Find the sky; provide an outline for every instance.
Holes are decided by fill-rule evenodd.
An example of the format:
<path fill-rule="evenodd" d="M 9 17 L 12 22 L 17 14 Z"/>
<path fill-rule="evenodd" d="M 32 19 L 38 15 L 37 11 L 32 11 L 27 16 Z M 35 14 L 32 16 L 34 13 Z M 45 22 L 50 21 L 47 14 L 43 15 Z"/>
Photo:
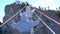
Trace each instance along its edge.
<path fill-rule="evenodd" d="M 54 10 L 60 6 L 60 0 L 18 0 L 19 1 L 26 2 L 26 1 L 28 2 L 33 6 L 38 8 L 40 5 L 42 9 L 42 7 L 47 8 L 49 5 L 49 9 Z M 16 0 L 0 0 L 0 22 L 3 22 L 3 18 L 5 14 L 4 12 L 5 6 L 10 4 L 16 1 Z"/>

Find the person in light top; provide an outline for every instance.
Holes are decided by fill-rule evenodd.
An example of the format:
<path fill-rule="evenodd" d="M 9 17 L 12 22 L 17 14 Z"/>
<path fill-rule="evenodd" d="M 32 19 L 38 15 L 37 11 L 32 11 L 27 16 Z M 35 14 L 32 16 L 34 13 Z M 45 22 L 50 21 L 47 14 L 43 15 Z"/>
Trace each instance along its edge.
<path fill-rule="evenodd" d="M 30 21 L 32 18 L 33 13 L 29 4 L 29 3 L 26 2 L 26 13 L 27 21 Z"/>

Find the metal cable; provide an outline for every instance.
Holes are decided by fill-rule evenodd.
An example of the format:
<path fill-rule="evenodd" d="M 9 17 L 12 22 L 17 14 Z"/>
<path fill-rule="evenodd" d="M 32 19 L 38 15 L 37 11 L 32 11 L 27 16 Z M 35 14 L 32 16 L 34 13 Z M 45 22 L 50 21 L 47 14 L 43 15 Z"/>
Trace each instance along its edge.
<path fill-rule="evenodd" d="M 12 19 L 23 10 L 26 6 L 25 6 L 20 10 L 18 11 L 20 12 L 15 13 L 13 16 L 8 19 L 2 24 L 0 26 L 1 27 L 5 24 L 7 23 Z"/>
<path fill-rule="evenodd" d="M 38 12 L 47 18 L 51 20 L 55 23 L 59 25 L 60 27 L 60 22 L 59 22 L 48 16 L 42 12 L 41 12 L 37 10 Z"/>
<path fill-rule="evenodd" d="M 34 11 L 35 14 L 42 22 L 53 34 L 57 34 L 45 23 Z M 34 8 L 34 10 L 35 10 L 35 9 Z"/>

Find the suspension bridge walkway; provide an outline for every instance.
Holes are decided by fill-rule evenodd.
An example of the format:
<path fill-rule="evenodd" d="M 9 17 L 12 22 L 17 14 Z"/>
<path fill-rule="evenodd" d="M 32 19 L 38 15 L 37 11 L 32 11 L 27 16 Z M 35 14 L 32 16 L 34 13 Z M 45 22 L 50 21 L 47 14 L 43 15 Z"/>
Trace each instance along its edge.
<path fill-rule="evenodd" d="M 12 27 L 16 28 L 17 29 L 21 30 L 22 32 L 28 30 L 29 31 L 31 30 L 31 33 L 30 34 L 34 34 L 33 26 L 34 26 L 40 23 L 44 24 L 44 26 L 46 26 L 46 28 L 48 28 L 50 32 L 51 31 L 51 33 L 50 34 L 52 33 L 52 34 L 59 34 L 59 33 L 57 33 L 57 31 L 54 29 L 54 27 L 52 27 L 52 26 L 60 26 L 60 22 L 57 21 L 43 13 L 44 13 L 38 10 L 34 9 L 32 11 L 38 17 L 38 20 L 36 21 L 36 23 L 34 21 L 30 21 L 31 23 L 27 23 L 27 22 L 26 23 L 24 19 L 26 19 L 25 16 L 24 16 L 25 14 L 23 14 L 23 16 L 22 16 L 23 19 L 21 23 L 18 22 L 17 25 L 13 24 L 14 21 L 13 21 L 13 19 L 16 15 L 20 14 L 22 10 L 24 9 L 26 6 L 24 6 L 21 10 L 19 10 L 20 11 L 14 14 L 13 16 L 8 19 L 8 20 L 6 20 L 3 24 L 0 25 L 0 27 L 4 26 L 5 24 L 8 23 L 9 21 L 12 20 L 12 24 L 11 25 L 12 25 Z M 46 22 L 41 17 L 42 14 L 46 18 L 50 20 L 51 24 L 50 25 L 46 24 Z M 37 26 L 37 28 L 36 29 L 40 27 Z M 24 20 L 24 23 L 22 23 L 23 21 Z M 36 10 L 37 12 L 34 12 Z M 23 24 L 25 27 L 23 27 Z M 40 14 L 38 15 L 38 13 Z M 27 24 L 26 26 L 25 24 Z M 19 25 L 21 25 L 20 27 Z M 17 28 L 16 26 L 18 26 Z M 18 28 L 21 28 L 21 29 Z M 39 12 L 37 13 L 37 12 Z M 52 24 L 52 26 L 51 25 Z M 58 29 L 58 28 L 56 27 Z M 24 28 L 22 29 L 22 28 Z M 41 21 L 41 22 L 40 22 Z M 21 28 L 22 27 L 22 28 Z M 26 29 L 25 29 L 26 28 Z"/>

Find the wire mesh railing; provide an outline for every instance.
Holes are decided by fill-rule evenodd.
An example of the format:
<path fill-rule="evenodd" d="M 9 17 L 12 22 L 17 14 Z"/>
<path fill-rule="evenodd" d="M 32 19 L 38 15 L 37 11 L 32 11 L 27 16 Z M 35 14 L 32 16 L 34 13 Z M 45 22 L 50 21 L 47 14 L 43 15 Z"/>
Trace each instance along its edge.
<path fill-rule="evenodd" d="M 53 34 L 57 34 L 45 23 L 34 11 L 35 14 L 42 22 Z M 35 9 L 34 8 L 34 10 L 35 10 Z"/>

